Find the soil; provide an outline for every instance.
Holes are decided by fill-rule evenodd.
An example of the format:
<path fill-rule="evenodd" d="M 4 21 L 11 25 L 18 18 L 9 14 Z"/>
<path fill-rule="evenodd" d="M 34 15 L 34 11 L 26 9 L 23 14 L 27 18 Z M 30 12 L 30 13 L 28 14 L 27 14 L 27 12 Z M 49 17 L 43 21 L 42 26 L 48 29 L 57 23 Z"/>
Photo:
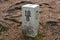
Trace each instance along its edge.
<path fill-rule="evenodd" d="M 7 30 L 1 31 L 0 34 L 1 32 L 0 40 L 25 40 L 22 30 L 22 19 L 21 21 L 22 15 L 22 7 L 21 9 L 22 5 L 24 5 L 29 3 L 32 4 L 39 4 L 40 8 L 40 18 L 39 25 L 40 23 L 39 30 L 40 33 L 45 33 L 45 37 L 44 35 L 43 40 L 60 40 L 60 0 L 0 0 L 0 25 L 4 26 L 4 28 L 7 27 Z M 27 40 L 33 40 L 31 38 Z M 0 30 L 4 29 L 0 27 L 1 29 Z"/>

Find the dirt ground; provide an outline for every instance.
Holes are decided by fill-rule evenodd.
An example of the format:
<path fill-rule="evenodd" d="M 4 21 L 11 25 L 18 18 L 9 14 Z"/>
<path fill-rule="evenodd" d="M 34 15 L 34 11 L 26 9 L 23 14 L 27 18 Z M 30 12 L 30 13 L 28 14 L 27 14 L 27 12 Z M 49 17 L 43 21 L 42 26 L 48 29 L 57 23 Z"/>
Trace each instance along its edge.
<path fill-rule="evenodd" d="M 25 40 L 24 36 L 22 32 L 22 22 L 21 17 L 22 19 L 22 8 L 21 10 L 22 5 L 30 3 L 31 4 L 39 4 L 40 8 L 40 22 L 39 20 L 40 27 L 39 25 L 40 29 L 39 27 L 39 33 L 44 33 L 44 37 L 42 37 L 42 39 L 43 40 L 60 40 L 60 0 L 0 0 L 0 27 L 1 25 L 0 30 L 0 40 Z M 30 38 L 28 39 L 26 40 L 34 40 Z M 42 40 L 41 39 L 38 39 L 38 40 Z M 40 36 L 41 36 L 41 35 L 40 34 Z M 37 39 L 36 39 L 36 40 L 37 40 Z"/>

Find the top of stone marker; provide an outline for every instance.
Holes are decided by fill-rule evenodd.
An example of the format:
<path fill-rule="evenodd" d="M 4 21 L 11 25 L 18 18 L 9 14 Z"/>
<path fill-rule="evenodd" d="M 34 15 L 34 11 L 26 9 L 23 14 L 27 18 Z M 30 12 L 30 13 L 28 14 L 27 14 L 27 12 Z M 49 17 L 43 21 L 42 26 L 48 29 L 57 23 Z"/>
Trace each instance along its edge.
<path fill-rule="evenodd" d="M 40 5 L 34 4 L 25 4 L 27 5 L 23 5 L 22 7 L 26 7 L 35 8 Z"/>

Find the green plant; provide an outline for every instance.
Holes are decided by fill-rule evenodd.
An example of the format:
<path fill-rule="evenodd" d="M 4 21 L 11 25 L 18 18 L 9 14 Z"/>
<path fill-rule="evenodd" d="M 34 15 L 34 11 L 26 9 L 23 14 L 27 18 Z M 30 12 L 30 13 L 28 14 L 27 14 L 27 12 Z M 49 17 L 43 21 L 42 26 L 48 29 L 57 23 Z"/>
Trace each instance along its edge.
<path fill-rule="evenodd" d="M 35 37 L 30 37 L 24 36 L 24 38 L 25 40 L 29 40 L 29 38 L 32 40 L 43 40 L 43 37 L 45 37 L 45 33 L 37 33 L 39 34 Z"/>
<path fill-rule="evenodd" d="M 1 36 L 1 32 L 7 31 L 8 29 L 8 28 L 0 24 L 0 34 Z"/>
<path fill-rule="evenodd" d="M 0 32 L 7 31 L 8 28 L 6 27 L 2 26 L 0 30 Z"/>

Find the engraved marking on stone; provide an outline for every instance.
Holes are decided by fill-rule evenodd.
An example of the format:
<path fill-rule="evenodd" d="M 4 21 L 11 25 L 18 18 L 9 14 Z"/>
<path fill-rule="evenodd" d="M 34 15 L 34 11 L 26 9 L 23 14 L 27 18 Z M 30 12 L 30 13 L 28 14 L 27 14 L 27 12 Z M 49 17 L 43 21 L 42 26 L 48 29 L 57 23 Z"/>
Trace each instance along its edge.
<path fill-rule="evenodd" d="M 28 18 L 32 16 L 30 15 L 31 13 L 29 10 L 27 11 L 25 11 L 26 20 L 29 21 L 30 21 L 30 18 Z"/>
<path fill-rule="evenodd" d="M 38 19 L 38 13 L 37 15 L 38 11 L 36 11 L 36 19 Z"/>
<path fill-rule="evenodd" d="M 34 33 L 33 30 L 32 26 L 26 26 L 25 24 L 24 33 L 25 34 L 33 34 Z"/>

